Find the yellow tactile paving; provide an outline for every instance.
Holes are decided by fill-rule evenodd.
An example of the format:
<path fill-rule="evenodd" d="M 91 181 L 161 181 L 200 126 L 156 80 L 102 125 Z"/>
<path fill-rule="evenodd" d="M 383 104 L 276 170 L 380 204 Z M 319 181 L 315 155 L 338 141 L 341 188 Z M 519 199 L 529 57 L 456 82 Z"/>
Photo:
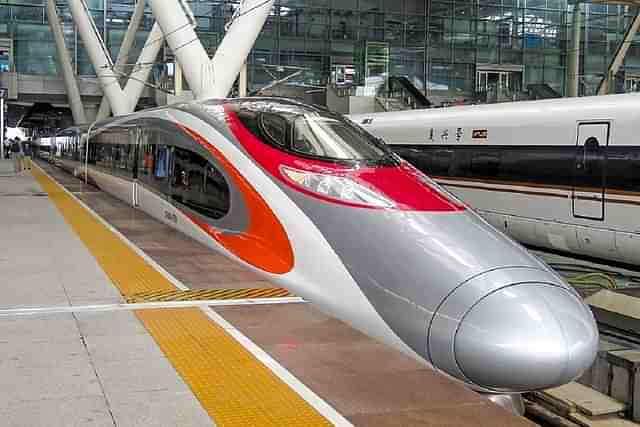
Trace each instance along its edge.
<path fill-rule="evenodd" d="M 131 295 L 142 292 L 165 291 L 176 290 L 175 286 L 141 257 L 118 236 L 106 227 L 87 210 L 83 207 L 58 184 L 52 180 L 38 167 L 33 167 L 32 173 L 66 220 L 84 243 L 113 283 L 125 297 Z"/>
<path fill-rule="evenodd" d="M 178 291 L 154 291 L 138 293 L 127 297 L 127 303 L 159 302 L 184 301 L 213 300 L 219 300 L 269 298 L 281 298 L 295 296 L 284 288 L 242 288 L 240 289 L 209 289 Z"/>
<path fill-rule="evenodd" d="M 180 374 L 188 383 L 203 405 L 218 426 L 330 426 L 330 423 L 243 347 L 198 309 L 164 309 L 160 310 L 141 310 L 136 313 Z"/>
<path fill-rule="evenodd" d="M 189 386 L 201 404 L 219 427 L 267 426 L 327 426 L 332 425 L 299 395 L 283 382 L 221 327 L 209 319 L 199 308 L 183 309 L 160 309 L 140 310 L 134 311 L 177 371 Z M 34 167 L 32 173 L 68 222 L 124 296 L 176 294 L 175 288 L 172 284 L 72 197 L 58 184 L 52 180 L 38 167 Z M 283 292 L 275 289 L 241 290 L 251 294 L 259 291 L 264 294 Z M 228 295 L 237 290 L 228 290 L 219 294 Z"/>

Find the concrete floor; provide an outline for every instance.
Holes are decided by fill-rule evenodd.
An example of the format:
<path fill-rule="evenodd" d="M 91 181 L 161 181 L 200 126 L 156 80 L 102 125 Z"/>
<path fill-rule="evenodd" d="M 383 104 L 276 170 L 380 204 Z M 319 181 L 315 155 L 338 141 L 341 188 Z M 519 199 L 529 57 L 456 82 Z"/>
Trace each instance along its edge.
<path fill-rule="evenodd" d="M 15 174 L 14 162 L 10 159 L 0 159 L 0 176 L 4 176 L 13 175 Z"/>
<path fill-rule="evenodd" d="M 112 426 L 212 426 L 211 420 L 136 317 L 129 311 L 116 312 L 72 313 L 25 316 L 0 316 L 0 425 L 5 426 Z M 0 282 L 2 286 L 1 309 L 64 307 L 120 303 L 122 297 L 47 197 L 42 197 L 40 187 L 30 174 L 24 173 L 13 177 L 0 177 Z"/>

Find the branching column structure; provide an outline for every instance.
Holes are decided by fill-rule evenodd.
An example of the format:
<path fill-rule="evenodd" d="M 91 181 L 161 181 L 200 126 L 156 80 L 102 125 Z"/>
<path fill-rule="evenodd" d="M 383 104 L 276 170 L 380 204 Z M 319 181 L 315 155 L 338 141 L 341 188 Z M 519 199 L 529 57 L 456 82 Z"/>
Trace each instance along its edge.
<path fill-rule="evenodd" d="M 241 3 L 230 24 L 224 38 L 218 47 L 212 60 L 210 60 L 195 31 L 195 21 L 187 3 L 182 0 L 149 0 L 153 13 L 161 27 L 169 45 L 173 51 L 196 99 L 223 98 L 228 96 L 257 38 L 265 23 L 274 4 L 274 0 L 246 0 Z"/>
<path fill-rule="evenodd" d="M 69 104 L 75 125 L 81 125 L 87 123 L 87 120 L 78 85 L 68 52 L 64 41 L 64 37 L 56 9 L 55 0 L 47 0 L 47 17 L 55 41 L 57 61 L 63 78 Z"/>
<path fill-rule="evenodd" d="M 83 0 L 68 0 L 70 10 L 89 57 L 94 67 L 101 89 L 108 100 L 114 115 L 123 115 L 129 113 L 126 100 L 122 97 L 122 91 L 117 78 L 113 71 L 113 65 L 110 59 L 106 48 L 97 31 L 94 23 Z"/>
<path fill-rule="evenodd" d="M 614 77 L 617 73 L 624 62 L 624 60 L 632 42 L 634 39 L 640 27 L 640 12 L 637 12 L 634 18 L 627 29 L 624 36 L 613 57 L 606 73 L 598 88 L 597 94 L 602 95 L 607 94 Z"/>
<path fill-rule="evenodd" d="M 239 10 L 234 16 L 228 28 L 226 35 L 218 47 L 212 60 L 215 79 L 215 87 L 213 92 L 215 97 L 227 97 L 235 81 L 242 69 L 250 52 L 254 45 L 272 9 L 274 1 L 256 0 L 246 0 L 241 2 Z"/>
<path fill-rule="evenodd" d="M 116 73 L 109 54 L 95 27 L 94 23 L 83 0 L 68 0 L 73 17 L 97 75 L 103 93 L 108 101 L 110 108 L 116 116 L 124 115 L 133 112 L 141 95 L 158 54 L 163 44 L 164 38 L 160 27 L 156 22 L 150 33 L 124 89 L 121 88 L 119 81 L 120 75 Z M 128 32 L 133 39 L 138 27 L 130 25 Z M 129 41 L 128 50 L 133 42 Z M 128 54 L 121 56 L 127 58 Z"/>
<path fill-rule="evenodd" d="M 164 34 L 167 42 L 181 66 L 185 77 L 196 99 L 206 99 L 215 97 L 212 67 L 208 56 L 195 31 L 195 20 L 188 5 L 182 0 L 148 0 L 154 15 Z"/>
<path fill-rule="evenodd" d="M 134 45 L 136 38 L 136 34 L 144 16 L 144 11 L 146 4 L 146 0 L 139 0 L 136 4 L 126 32 L 119 50 L 115 65 L 115 70 L 120 70 L 127 63 L 130 51 Z M 107 98 L 103 97 L 97 116 L 97 121 L 107 118 L 111 112 L 110 104 Z"/>
<path fill-rule="evenodd" d="M 129 112 L 133 112 L 143 92 L 152 69 L 153 65 L 164 42 L 164 37 L 161 29 L 158 23 L 156 22 L 149 34 L 146 42 L 141 52 L 132 72 L 129 76 L 128 80 L 124 89 L 124 96 L 128 103 L 128 108 Z"/>

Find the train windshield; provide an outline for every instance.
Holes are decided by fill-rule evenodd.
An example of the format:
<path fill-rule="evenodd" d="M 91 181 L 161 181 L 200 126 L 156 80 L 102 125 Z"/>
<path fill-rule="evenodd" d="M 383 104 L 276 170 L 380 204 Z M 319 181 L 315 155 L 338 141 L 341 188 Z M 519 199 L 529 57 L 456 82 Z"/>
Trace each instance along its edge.
<path fill-rule="evenodd" d="M 395 164 L 395 158 L 386 145 L 343 117 L 325 110 L 284 101 L 251 101 L 248 100 L 231 104 L 232 108 L 246 127 L 262 140 L 278 148 L 306 157 L 339 162 L 361 162 L 378 165 Z"/>

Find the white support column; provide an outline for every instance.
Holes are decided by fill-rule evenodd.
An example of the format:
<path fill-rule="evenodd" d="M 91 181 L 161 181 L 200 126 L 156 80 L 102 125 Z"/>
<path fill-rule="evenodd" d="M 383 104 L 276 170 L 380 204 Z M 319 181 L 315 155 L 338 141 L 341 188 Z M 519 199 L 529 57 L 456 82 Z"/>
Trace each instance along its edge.
<path fill-rule="evenodd" d="M 611 82 L 616 73 L 618 72 L 623 63 L 629 48 L 640 26 L 640 12 L 637 12 L 625 34 L 623 39 L 616 52 L 609 66 L 606 74 L 598 88 L 597 95 L 604 95 L 608 93 Z"/>
<path fill-rule="evenodd" d="M 48 22 L 55 41 L 57 61 L 60 68 L 60 74 L 62 75 L 69 105 L 72 113 L 73 119 L 75 125 L 81 125 L 87 122 L 84 108 L 74 70 L 64 41 L 64 37 L 56 9 L 55 0 L 47 0 L 47 7 L 46 9 Z"/>
<path fill-rule="evenodd" d="M 183 89 L 182 83 L 183 77 L 182 68 L 179 62 L 176 61 L 174 64 L 175 64 L 174 76 L 174 95 L 178 97 L 182 95 Z"/>
<path fill-rule="evenodd" d="M 156 22 L 153 27 L 141 52 L 137 62 L 133 71 L 129 77 L 124 90 L 124 96 L 128 102 L 129 112 L 133 112 L 144 89 L 153 65 L 163 44 L 164 39 L 160 25 Z"/>
<path fill-rule="evenodd" d="M 4 113 L 5 107 L 4 94 L 4 90 L 0 95 L 0 161 L 4 160 L 5 156 L 4 152 L 5 146 L 5 120 Z"/>
<path fill-rule="evenodd" d="M 217 96 L 213 89 L 214 83 L 211 62 L 195 31 L 195 25 L 193 16 L 189 7 L 184 0 L 149 0 L 153 13 L 164 34 L 168 44 L 172 50 L 196 99 L 203 99 L 212 98 Z"/>
<path fill-rule="evenodd" d="M 573 26 L 571 48 L 568 56 L 567 79 L 567 88 L 566 92 L 568 97 L 577 97 L 579 93 L 580 52 L 583 19 L 582 4 L 577 2 L 574 6 L 572 28 Z"/>
<path fill-rule="evenodd" d="M 132 13 L 128 27 L 119 50 L 115 65 L 115 70 L 121 70 L 123 65 L 127 63 L 130 51 L 135 42 L 137 32 L 144 16 L 144 11 L 146 4 L 146 0 L 138 0 Z M 111 109 L 107 98 L 103 96 L 97 116 L 97 121 L 102 120 L 107 118 L 111 112 Z"/>
<path fill-rule="evenodd" d="M 247 87 L 247 65 L 246 60 L 245 62 L 240 69 L 240 75 L 238 78 L 238 96 L 243 97 L 247 96 L 248 92 Z"/>
<path fill-rule="evenodd" d="M 69 7 L 75 23 L 82 39 L 99 81 L 102 90 L 109 102 L 114 115 L 118 116 L 128 113 L 126 101 L 122 95 L 122 91 L 117 78 L 112 69 L 113 65 L 110 59 L 107 51 L 97 31 L 92 18 L 89 14 L 86 5 L 83 0 L 68 0 Z"/>
<path fill-rule="evenodd" d="M 239 76 L 239 96 L 241 97 L 245 97 L 248 95 L 247 80 L 247 63 L 245 62 L 241 68 Z"/>
<path fill-rule="evenodd" d="M 227 97 L 247 58 L 257 38 L 265 23 L 274 4 L 274 0 L 267 1 L 263 0 L 243 0 L 240 6 L 240 10 L 235 16 L 224 38 L 218 47 L 212 60 L 213 68 L 215 75 L 215 86 L 212 96 L 220 98 Z"/>

